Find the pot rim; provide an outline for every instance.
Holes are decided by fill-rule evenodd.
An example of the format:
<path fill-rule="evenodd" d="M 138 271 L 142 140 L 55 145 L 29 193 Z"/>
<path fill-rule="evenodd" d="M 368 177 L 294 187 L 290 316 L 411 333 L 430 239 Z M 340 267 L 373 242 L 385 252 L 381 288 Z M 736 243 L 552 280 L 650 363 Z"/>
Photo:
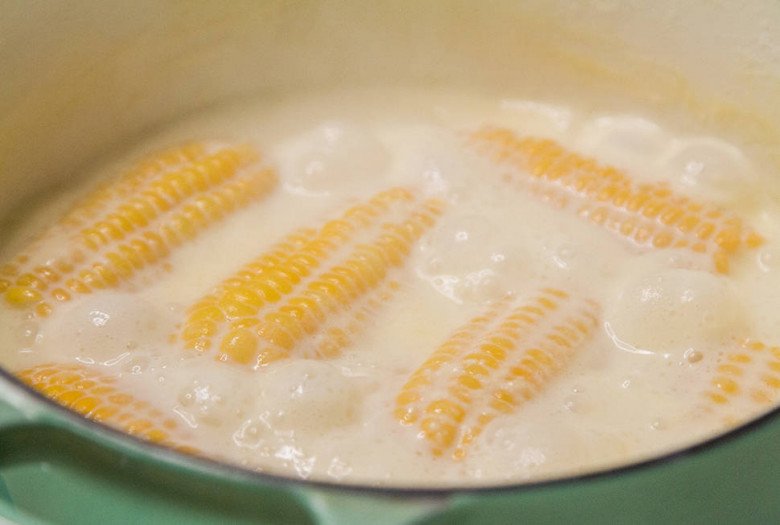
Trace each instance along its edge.
<path fill-rule="evenodd" d="M 21 392 L 38 404 L 52 410 L 70 425 L 75 425 L 88 431 L 87 439 L 93 439 L 90 435 L 96 433 L 102 437 L 108 437 L 113 446 L 124 452 L 128 441 L 144 451 L 154 453 L 145 455 L 150 459 L 160 459 L 168 466 L 179 466 L 193 473 L 208 471 L 221 477 L 228 477 L 235 481 L 239 478 L 255 483 L 281 485 L 297 488 L 325 489 L 330 491 L 403 498 L 443 498 L 453 496 L 499 495 L 511 492 L 557 487 L 621 476 L 682 461 L 731 442 L 778 419 L 780 415 L 780 406 L 725 432 L 681 448 L 677 448 L 657 456 L 573 475 L 563 475 L 532 481 L 468 487 L 456 486 L 385 486 L 355 483 L 340 483 L 332 481 L 304 479 L 272 473 L 255 471 L 206 457 L 186 454 L 164 446 L 144 440 L 99 422 L 87 418 L 59 404 L 25 384 L 10 372 L 0 366 L 0 381 Z"/>

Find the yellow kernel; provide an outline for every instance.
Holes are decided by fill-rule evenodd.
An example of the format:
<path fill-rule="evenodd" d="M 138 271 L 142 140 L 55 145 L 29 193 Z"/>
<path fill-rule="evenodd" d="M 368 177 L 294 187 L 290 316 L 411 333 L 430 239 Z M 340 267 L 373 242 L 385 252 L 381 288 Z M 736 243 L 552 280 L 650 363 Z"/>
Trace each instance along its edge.
<path fill-rule="evenodd" d="M 257 351 L 259 338 L 254 333 L 246 329 L 239 329 L 231 332 L 223 341 L 220 347 L 221 352 L 228 356 L 233 360 L 239 363 L 246 364 L 250 362 L 254 358 Z"/>
<path fill-rule="evenodd" d="M 433 414 L 443 415 L 457 422 L 462 422 L 466 414 L 464 408 L 446 399 L 441 399 L 430 403 L 426 409 L 426 412 Z"/>
<path fill-rule="evenodd" d="M 718 393 L 713 392 L 708 394 L 709 399 L 715 403 L 718 404 L 724 404 L 728 403 L 728 398 L 723 395 Z"/>
<path fill-rule="evenodd" d="M 768 374 L 762 377 L 762 382 L 769 387 L 773 389 L 777 389 L 780 388 L 780 377 Z"/>
<path fill-rule="evenodd" d="M 43 299 L 42 294 L 35 289 L 23 286 L 12 286 L 6 290 L 5 295 L 6 299 L 12 306 L 23 307 L 39 302 Z"/>
<path fill-rule="evenodd" d="M 715 379 L 713 383 L 718 389 L 730 395 L 735 394 L 739 392 L 739 388 L 738 384 L 734 381 L 728 378 L 724 377 L 720 377 Z"/>

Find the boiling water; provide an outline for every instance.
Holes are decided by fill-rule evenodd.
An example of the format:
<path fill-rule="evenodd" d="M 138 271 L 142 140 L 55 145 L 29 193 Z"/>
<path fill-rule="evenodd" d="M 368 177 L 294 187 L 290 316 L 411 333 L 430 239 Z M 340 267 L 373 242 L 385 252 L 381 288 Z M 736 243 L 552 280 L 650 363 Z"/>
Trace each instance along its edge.
<path fill-rule="evenodd" d="M 583 114 L 576 109 L 523 100 L 497 100 L 446 92 L 388 89 L 281 98 L 194 118 L 139 145 L 96 171 L 94 177 L 110 177 L 127 169 L 145 153 L 193 139 L 254 145 L 277 172 L 280 184 L 267 197 L 229 216 L 172 252 L 165 264 L 146 270 L 118 288 L 77 296 L 43 317 L 4 305 L 1 312 L 2 365 L 15 372 L 44 363 L 81 364 L 117 378 L 122 391 L 149 402 L 177 424 L 176 441 L 199 450 L 202 454 L 252 469 L 300 477 L 388 485 L 490 484 L 580 473 L 650 457 L 717 434 L 771 407 L 749 393 L 758 390 L 773 398 L 772 369 L 747 369 L 726 403 L 713 403 L 710 394 L 722 390 L 718 368 L 734 360 L 745 338 L 780 344 L 778 209 L 762 196 L 773 179 L 755 167 L 738 146 L 713 137 L 679 135 L 643 115 Z M 396 287 L 378 302 L 338 355 L 316 359 L 317 336 L 305 338 L 288 357 L 262 366 L 218 361 L 214 352 L 185 349 L 179 334 L 190 306 L 291 231 L 319 225 L 385 188 L 406 187 L 420 199 L 439 199 L 445 210 L 413 245 L 407 262 L 390 273 Z M 461 456 L 434 453 L 422 427 L 398 422 L 397 398 L 413 372 L 460 327 L 498 302 L 527 300 L 545 286 L 591 300 L 598 311 L 593 331 L 527 401 L 489 421 Z M 684 248 L 647 250 L 629 244 L 611 232 L 505 180 L 502 169 L 468 146 L 468 134 L 486 125 L 501 126 L 519 135 L 550 138 L 569 149 L 625 171 L 637 184 L 665 181 L 674 192 L 729 209 L 766 238 L 762 245 L 731 260 L 728 274 L 713 271 L 711 258 Z M 4 246 L 6 259 L 23 249 L 43 226 L 55 220 L 84 190 L 55 195 L 32 212 Z M 64 238 L 44 240 L 46 254 L 63 250 Z M 454 361 L 445 372 L 457 375 L 459 364 Z"/>

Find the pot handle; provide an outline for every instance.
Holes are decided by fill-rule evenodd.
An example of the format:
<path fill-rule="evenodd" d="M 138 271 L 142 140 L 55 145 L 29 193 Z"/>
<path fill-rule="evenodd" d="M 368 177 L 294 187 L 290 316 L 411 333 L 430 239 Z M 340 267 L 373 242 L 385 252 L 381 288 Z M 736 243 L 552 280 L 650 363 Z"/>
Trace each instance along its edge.
<path fill-rule="evenodd" d="M 29 418 L 25 416 L 23 412 L 19 410 L 7 402 L 4 397 L 0 399 L 0 434 L 1 434 L 11 429 L 21 426 L 25 426 L 30 424 Z"/>
<path fill-rule="evenodd" d="M 4 377 L 0 377 L 0 444 L 11 438 L 13 434 L 19 431 L 26 431 L 38 425 L 34 417 L 35 409 L 23 395 L 17 391 L 17 387 Z M 10 518 L 16 523 L 30 523 L 30 520 L 25 519 L 19 514 L 4 478 L 3 466 L 11 459 L 4 456 L 4 447 L 0 446 L 0 518 Z"/>
<path fill-rule="evenodd" d="M 0 368 L 0 436 L 4 436 L 17 429 L 37 426 L 40 424 L 38 416 L 41 410 L 38 402 L 32 398 L 31 394 L 23 389 L 21 385 L 6 372 Z M 2 454 L 0 454 L 0 464 L 2 461 Z"/>
<path fill-rule="evenodd" d="M 336 490 L 304 488 L 300 490 L 299 495 L 303 501 L 307 502 L 309 509 L 316 518 L 318 525 L 335 525 L 347 523 L 370 523 L 374 525 L 399 525 L 416 523 L 441 511 L 447 507 L 447 498 L 418 498 L 396 497 L 366 492 L 360 496 L 351 492 L 347 494 L 341 493 Z"/>

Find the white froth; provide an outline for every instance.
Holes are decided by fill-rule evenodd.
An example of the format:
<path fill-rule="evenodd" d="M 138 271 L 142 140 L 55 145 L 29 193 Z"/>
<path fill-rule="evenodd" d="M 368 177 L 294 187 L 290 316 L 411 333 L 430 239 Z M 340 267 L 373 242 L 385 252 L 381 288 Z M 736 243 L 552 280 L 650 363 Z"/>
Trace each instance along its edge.
<path fill-rule="evenodd" d="M 81 362 L 121 376 L 123 382 L 189 429 L 190 444 L 220 459 L 251 468 L 303 477 L 383 484 L 480 484 L 541 478 L 590 470 L 634 460 L 682 446 L 722 428 L 719 417 L 702 409 L 698 393 L 707 387 L 711 372 L 735 339 L 753 335 L 780 342 L 780 247 L 771 239 L 780 220 L 773 208 L 756 208 L 752 197 L 760 175 L 737 146 L 715 138 L 684 137 L 643 116 L 610 114 L 587 119 L 575 109 L 528 100 L 487 100 L 478 96 L 387 89 L 293 97 L 281 102 L 227 111 L 190 121 L 136 148 L 128 157 L 196 136 L 256 144 L 277 168 L 282 185 L 268 199 L 239 212 L 171 254 L 169 270 L 150 271 L 131 290 L 84 295 L 45 319 L 30 319 L 16 311 L 0 310 L 2 361 L 11 371 L 49 362 Z M 319 224 L 374 192 L 395 185 L 406 185 L 447 202 L 447 212 L 413 249 L 407 268 L 393 274 L 400 287 L 341 356 L 329 360 L 288 359 L 257 370 L 216 361 L 213 354 L 187 352 L 168 338 L 178 330 L 188 306 L 293 229 Z M 589 296 L 602 305 L 603 316 L 595 336 L 547 390 L 512 414 L 494 419 L 462 462 L 432 456 L 415 428 L 401 426 L 392 415 L 396 394 L 412 372 L 456 329 L 485 306 L 509 294 L 522 298 L 542 286 L 553 286 Z M 713 275 L 709 258 L 681 249 L 642 254 L 608 232 L 512 187 L 462 148 L 464 132 L 487 123 L 509 126 L 518 133 L 550 137 L 645 181 L 664 180 L 683 193 L 724 204 L 756 223 L 769 240 L 753 254 L 735 263 L 731 276 Z M 56 216 L 62 206 L 54 202 L 35 212 L 37 225 L 41 216 Z M 24 228 L 7 245 L 16 248 L 31 236 Z M 44 249 L 57 249 L 56 239 Z"/>

